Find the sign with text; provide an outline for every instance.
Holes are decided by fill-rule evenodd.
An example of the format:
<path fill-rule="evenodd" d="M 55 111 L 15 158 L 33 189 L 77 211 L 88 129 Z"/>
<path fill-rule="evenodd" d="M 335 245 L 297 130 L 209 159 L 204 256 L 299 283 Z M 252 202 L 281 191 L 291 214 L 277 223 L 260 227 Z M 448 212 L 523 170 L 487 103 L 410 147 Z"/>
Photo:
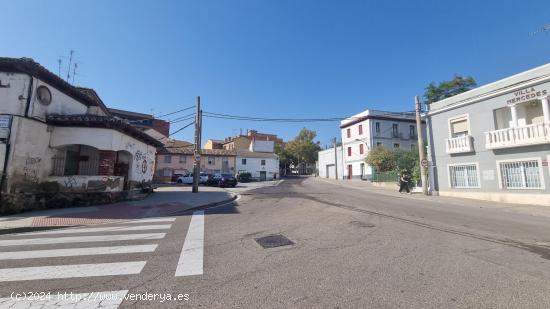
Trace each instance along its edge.
<path fill-rule="evenodd" d="M 529 87 L 515 91 L 513 93 L 511 98 L 507 99 L 507 105 L 514 105 L 520 103 L 527 102 L 533 100 L 542 98 L 548 96 L 549 92 L 547 89 L 543 89 L 542 86 L 538 86 L 534 87 Z"/>
<path fill-rule="evenodd" d="M 0 115 L 0 128 L 10 128 L 11 116 L 9 115 Z"/>

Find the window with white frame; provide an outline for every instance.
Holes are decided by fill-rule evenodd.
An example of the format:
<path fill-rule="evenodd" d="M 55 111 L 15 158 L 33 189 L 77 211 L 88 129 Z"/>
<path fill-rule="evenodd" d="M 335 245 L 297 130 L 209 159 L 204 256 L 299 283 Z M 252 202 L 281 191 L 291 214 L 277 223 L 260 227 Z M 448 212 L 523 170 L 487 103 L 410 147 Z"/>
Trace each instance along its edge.
<path fill-rule="evenodd" d="M 171 155 L 165 155 L 164 158 L 164 163 L 171 163 Z"/>
<path fill-rule="evenodd" d="M 507 189 L 542 189 L 543 187 L 541 176 L 541 172 L 538 160 L 524 160 L 526 161 L 521 161 L 499 162 L 500 179 L 501 179 L 502 188 Z"/>
<path fill-rule="evenodd" d="M 381 130 L 381 124 L 380 122 L 376 122 L 375 125 L 375 133 L 380 134 Z"/>
<path fill-rule="evenodd" d="M 469 135 L 469 119 L 467 115 L 457 117 L 450 119 L 449 120 L 450 136 L 454 138 L 455 137 L 465 136 Z"/>
<path fill-rule="evenodd" d="M 461 164 L 459 165 L 453 165 L 449 166 L 450 187 L 454 188 L 480 188 L 479 182 L 477 166 L 476 164 Z"/>

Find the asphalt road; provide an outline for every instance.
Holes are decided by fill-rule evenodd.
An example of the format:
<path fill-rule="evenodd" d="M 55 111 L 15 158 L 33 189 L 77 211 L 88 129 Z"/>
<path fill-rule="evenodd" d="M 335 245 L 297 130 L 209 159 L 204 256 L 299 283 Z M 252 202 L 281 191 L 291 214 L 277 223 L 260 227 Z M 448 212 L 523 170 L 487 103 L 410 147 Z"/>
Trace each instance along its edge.
<path fill-rule="evenodd" d="M 489 208 L 479 208 L 370 193 L 329 184 L 315 179 L 298 178 L 287 180 L 278 185 L 245 192 L 237 202 L 204 211 L 189 212 L 178 216 L 53 231 L 39 234 L 4 235 L 0 237 L 0 302 L 0 309 L 26 305 L 25 296 L 34 296 L 34 304 L 49 308 L 62 307 L 162 308 L 415 308 L 550 308 L 550 218 L 511 213 Z M 295 244 L 265 250 L 254 239 L 280 233 Z"/>

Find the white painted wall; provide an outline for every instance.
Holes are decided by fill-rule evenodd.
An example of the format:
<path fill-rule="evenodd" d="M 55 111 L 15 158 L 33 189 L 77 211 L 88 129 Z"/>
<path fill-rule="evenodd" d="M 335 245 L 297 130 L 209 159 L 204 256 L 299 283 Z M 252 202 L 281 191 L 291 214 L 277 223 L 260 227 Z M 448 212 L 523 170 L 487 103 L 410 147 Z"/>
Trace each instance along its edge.
<path fill-rule="evenodd" d="M 391 117 L 397 119 L 374 119 L 370 118 L 341 129 L 341 136 L 343 144 L 343 158 L 344 178 L 348 177 L 348 165 L 352 165 L 352 174 L 353 178 L 358 178 L 361 174 L 361 164 L 364 164 L 364 177 L 370 177 L 372 174 L 372 168 L 365 163 L 369 151 L 375 148 L 378 143 L 389 149 L 393 149 L 395 143 L 399 144 L 399 148 L 405 150 L 417 149 L 417 137 L 410 138 L 410 125 L 414 126 L 414 130 L 417 135 L 416 122 L 409 122 L 416 119 L 413 115 L 401 115 L 397 113 L 371 110 L 367 110 L 340 122 L 346 124 L 351 122 L 359 117 L 370 116 Z M 398 138 L 393 137 L 393 124 L 398 124 Z M 376 133 L 376 122 L 380 123 L 380 132 Z M 363 154 L 360 153 L 360 144 L 363 144 Z M 359 125 L 362 125 L 362 134 L 359 133 Z M 347 136 L 348 127 L 350 130 L 350 137 Z M 348 155 L 348 148 L 351 148 L 351 155 Z M 423 132 L 425 132 L 425 125 L 423 125 Z"/>
<path fill-rule="evenodd" d="M 47 114 L 85 114 L 89 111 L 87 106 L 38 79 L 33 79 L 32 95 L 29 107 L 29 118 L 24 118 L 30 82 L 30 77 L 24 74 L 0 72 L 0 82 L 10 87 L 0 87 L 0 114 L 9 114 L 14 115 L 11 126 L 10 147 L 6 172 L 7 188 L 9 192 L 12 185 L 22 182 L 29 183 L 37 183 L 48 181 L 52 170 L 52 159 L 56 152 L 56 147 L 74 144 L 88 145 L 99 149 L 116 151 L 123 150 L 128 152 L 132 155 L 130 165 L 129 180 L 137 182 L 148 182 L 152 180 L 155 161 L 156 148 L 115 130 L 98 128 L 74 127 L 59 127 L 49 126 L 44 122 Z M 52 95 L 52 102 L 46 106 L 38 102 L 35 92 L 37 88 L 42 85 L 47 86 Z"/>
<path fill-rule="evenodd" d="M 318 156 L 318 169 L 319 177 L 336 179 L 335 158 L 334 147 L 323 151 L 319 151 Z M 342 147 L 340 146 L 336 148 L 337 156 L 337 173 L 338 179 L 342 179 L 344 169 L 342 162 Z M 327 166 L 328 168 L 328 175 L 327 172 Z"/>
<path fill-rule="evenodd" d="M 0 80 L 3 85 L 9 85 L 9 87 L 3 88 L 5 87 L 0 88 L 0 114 L 24 115 L 25 108 L 27 100 L 26 101 L 27 96 L 28 86 L 30 82 L 30 78 L 28 75 L 22 74 L 4 72 L 0 72 Z"/>
<path fill-rule="evenodd" d="M 279 172 L 279 160 L 274 158 L 258 158 L 243 156 L 237 156 L 236 161 L 236 168 L 237 172 L 247 172 L 251 174 L 253 178 L 258 179 L 260 178 L 260 171 L 266 171 L 267 180 L 272 180 L 276 173 L 278 179 L 280 177 Z M 244 157 L 246 160 L 246 165 L 241 164 Z M 265 165 L 261 165 L 261 160 L 265 160 Z"/>
<path fill-rule="evenodd" d="M 272 141 L 268 141 L 252 140 L 249 147 L 249 150 L 253 152 L 273 152 L 274 150 L 274 142 Z"/>

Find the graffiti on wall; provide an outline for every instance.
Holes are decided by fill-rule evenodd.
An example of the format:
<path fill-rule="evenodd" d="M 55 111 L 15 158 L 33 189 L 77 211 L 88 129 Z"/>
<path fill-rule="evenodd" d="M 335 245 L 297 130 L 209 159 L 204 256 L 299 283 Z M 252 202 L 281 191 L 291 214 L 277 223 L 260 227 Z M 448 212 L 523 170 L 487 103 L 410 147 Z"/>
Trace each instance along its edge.
<path fill-rule="evenodd" d="M 107 177 L 103 177 L 100 179 L 96 179 L 88 180 L 87 186 L 87 190 L 90 191 L 119 191 L 116 189 L 122 189 L 121 183 L 121 178 L 119 177 L 109 177 L 105 176 Z"/>
<path fill-rule="evenodd" d="M 61 187 L 63 191 L 80 192 L 102 192 L 123 191 L 123 177 L 119 176 L 95 176 L 75 175 L 73 176 L 55 176 L 50 178 L 51 181 L 56 181 Z"/>
<path fill-rule="evenodd" d="M 28 154 L 25 160 L 25 166 L 23 167 L 24 179 L 26 181 L 35 183 L 39 182 L 39 179 L 38 174 L 39 176 L 40 162 L 43 160 L 39 157 L 30 157 Z"/>

